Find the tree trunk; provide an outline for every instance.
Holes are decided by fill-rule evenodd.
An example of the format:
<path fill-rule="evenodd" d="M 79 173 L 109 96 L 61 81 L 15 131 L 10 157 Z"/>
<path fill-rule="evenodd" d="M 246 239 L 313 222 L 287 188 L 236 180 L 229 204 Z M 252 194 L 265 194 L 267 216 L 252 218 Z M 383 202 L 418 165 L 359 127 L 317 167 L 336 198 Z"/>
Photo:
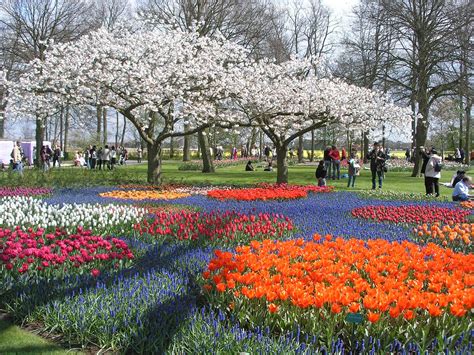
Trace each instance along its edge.
<path fill-rule="evenodd" d="M 427 85 L 420 87 L 419 112 L 422 116 L 422 119 L 417 120 L 416 138 L 415 161 L 415 165 L 411 176 L 415 177 L 420 175 L 422 160 L 420 152 L 421 152 L 420 147 L 425 145 L 427 137 L 428 126 L 427 125 L 428 120 L 429 108 L 427 94 Z"/>
<path fill-rule="evenodd" d="M 461 94 L 459 98 L 460 99 L 459 110 L 459 148 L 463 147 L 463 138 L 464 140 L 463 133 L 463 129 L 464 113 L 465 113 L 463 105 L 463 98 Z"/>
<path fill-rule="evenodd" d="M 68 141 L 69 122 L 69 104 L 66 105 L 66 106 L 64 118 L 64 146 L 63 151 L 65 155 L 67 153 L 68 145 L 67 147 Z"/>
<path fill-rule="evenodd" d="M 259 139 L 259 160 L 262 160 L 263 155 L 264 143 L 264 138 L 263 134 L 264 134 L 262 130 L 260 130 Z"/>
<path fill-rule="evenodd" d="M 205 131 L 204 132 L 200 131 L 199 133 L 198 131 L 198 137 L 203 164 L 203 168 L 202 172 L 205 173 L 214 173 L 215 171 L 211 154 L 210 153 L 208 137 Z"/>
<path fill-rule="evenodd" d="M 123 116 L 123 126 L 121 138 L 120 142 L 120 146 L 124 146 L 124 141 L 126 130 L 126 123 L 127 121 L 125 116 Z M 161 153 L 161 146 L 160 148 L 160 155 Z"/>
<path fill-rule="evenodd" d="M 107 108 L 104 107 L 102 110 L 103 122 L 103 143 L 104 147 L 108 142 L 107 129 Z"/>
<path fill-rule="evenodd" d="M 115 145 L 118 146 L 119 128 L 119 113 L 120 112 L 116 111 L 116 124 L 115 141 Z"/>
<path fill-rule="evenodd" d="M 466 123 L 465 130 L 465 135 L 466 133 L 465 140 L 465 164 L 469 165 L 471 160 L 471 142 L 472 144 L 471 137 L 471 117 L 472 101 L 472 97 L 468 96 L 467 98 L 465 110 Z"/>
<path fill-rule="evenodd" d="M 0 105 L 0 139 L 3 139 L 5 134 L 5 123 L 6 115 L 5 111 L 6 109 L 6 105 Z M 3 97 L 0 97 L 0 104 L 3 100 Z"/>
<path fill-rule="evenodd" d="M 36 136 L 35 134 L 36 141 L 36 151 L 35 160 L 36 158 L 35 166 L 39 168 L 41 168 L 41 149 L 43 145 L 45 126 L 46 123 L 45 120 L 46 119 L 42 120 L 38 118 L 37 117 L 36 124 Z"/>
<path fill-rule="evenodd" d="M 310 161 L 313 162 L 314 162 L 314 158 L 315 142 L 315 132 L 313 129 L 311 132 L 311 152 Z"/>
<path fill-rule="evenodd" d="M 368 137 L 369 133 L 367 131 L 363 133 L 363 146 L 364 146 L 363 150 L 364 162 L 367 162 L 368 158 L 367 159 L 369 152 L 369 141 Z"/>
<path fill-rule="evenodd" d="M 185 162 L 190 160 L 190 153 L 191 137 L 190 135 L 186 135 L 184 136 L 183 151 L 183 161 Z M 184 125 L 184 130 L 186 133 L 189 129 L 189 125 Z"/>
<path fill-rule="evenodd" d="M 298 138 L 298 153 L 297 151 L 298 159 L 298 163 L 302 163 L 304 158 L 303 156 L 304 154 L 304 139 L 303 135 L 300 135 Z"/>
<path fill-rule="evenodd" d="M 53 145 L 52 149 L 54 149 L 53 147 L 58 143 L 57 140 L 58 130 L 59 120 L 57 116 L 55 118 L 54 125 L 54 129 L 53 140 L 52 145 Z M 60 113 L 60 117 L 62 114 L 63 113 Z"/>
<path fill-rule="evenodd" d="M 200 159 L 201 157 L 201 146 L 199 138 L 199 137 L 198 135 L 197 146 L 197 158 Z"/>
<path fill-rule="evenodd" d="M 173 137 L 170 137 L 170 143 L 169 154 L 169 158 L 172 159 L 174 158 L 174 141 Z"/>
<path fill-rule="evenodd" d="M 102 110 L 101 106 L 97 106 L 96 109 L 97 127 L 97 135 L 96 140 L 99 145 L 101 141 L 101 137 L 102 119 Z"/>
<path fill-rule="evenodd" d="M 287 144 L 282 146 L 278 146 L 276 147 L 277 159 L 277 183 L 288 183 L 288 167 L 287 158 L 288 148 Z"/>
<path fill-rule="evenodd" d="M 161 143 L 157 142 L 153 144 L 147 143 L 147 155 L 148 163 L 147 178 L 147 182 L 151 184 L 157 185 L 161 184 Z"/>
<path fill-rule="evenodd" d="M 61 151 L 64 152 L 63 140 L 64 124 L 64 108 L 62 105 L 60 114 L 59 131 L 59 146 Z"/>

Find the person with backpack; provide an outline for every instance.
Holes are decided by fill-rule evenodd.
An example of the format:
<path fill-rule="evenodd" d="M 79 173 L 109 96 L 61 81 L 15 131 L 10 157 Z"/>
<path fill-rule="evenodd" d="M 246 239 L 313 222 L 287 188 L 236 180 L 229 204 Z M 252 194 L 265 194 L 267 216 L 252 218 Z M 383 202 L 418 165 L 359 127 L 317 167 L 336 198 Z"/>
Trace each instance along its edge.
<path fill-rule="evenodd" d="M 425 175 L 425 183 L 426 195 L 432 195 L 435 191 L 435 196 L 439 198 L 439 180 L 441 177 L 441 172 L 442 168 L 441 161 L 441 157 L 437 155 L 437 151 L 431 148 L 430 157 L 426 166 Z"/>
<path fill-rule="evenodd" d="M 358 176 L 360 171 L 360 166 L 359 161 L 354 151 L 353 153 L 352 151 L 350 159 L 348 163 L 348 182 L 347 187 L 354 187 L 356 178 L 357 174 Z"/>
<path fill-rule="evenodd" d="M 326 180 L 327 172 L 324 160 L 321 160 L 315 172 L 315 176 L 318 181 L 318 186 L 326 186 Z"/>

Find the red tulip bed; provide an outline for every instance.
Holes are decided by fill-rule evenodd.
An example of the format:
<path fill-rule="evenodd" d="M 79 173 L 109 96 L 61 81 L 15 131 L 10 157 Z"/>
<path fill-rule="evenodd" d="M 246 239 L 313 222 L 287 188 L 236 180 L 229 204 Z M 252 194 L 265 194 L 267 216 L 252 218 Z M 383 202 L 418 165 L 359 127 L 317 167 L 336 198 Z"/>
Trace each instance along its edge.
<path fill-rule="evenodd" d="M 256 215 L 249 215 L 231 211 L 206 213 L 182 211 L 177 213 L 171 212 L 157 212 L 152 220 L 145 220 L 134 227 L 137 233 L 141 236 L 151 236 L 162 239 L 169 238 L 173 240 L 184 240 L 210 242 L 218 242 L 222 244 L 246 241 L 257 239 L 272 238 L 280 238 L 287 234 L 291 234 L 294 229 L 292 221 L 288 218 L 278 214 L 272 214 L 260 213 Z"/>
<path fill-rule="evenodd" d="M 312 185 L 305 186 L 301 185 L 273 184 L 261 184 L 254 188 L 234 189 L 218 189 L 212 190 L 207 193 L 207 196 L 213 198 L 220 200 L 236 200 L 243 201 L 266 200 L 282 200 L 306 198 L 310 192 L 315 193 L 324 193 L 331 192 L 334 188 L 331 186 L 320 187 Z"/>
<path fill-rule="evenodd" d="M 381 222 L 403 223 L 410 224 L 417 224 L 438 222 L 451 224 L 456 223 L 466 223 L 466 217 L 472 212 L 461 209 L 454 209 L 431 206 L 408 205 L 402 206 L 385 206 L 366 206 L 353 209 L 351 213 L 353 217 Z"/>
<path fill-rule="evenodd" d="M 134 258 L 133 254 L 126 243 L 120 239 L 109 237 L 94 236 L 90 231 L 78 228 L 77 233 L 71 234 L 58 230 L 54 233 L 47 234 L 43 229 L 29 229 L 25 231 L 18 227 L 14 230 L 0 228 L 0 265 L 4 264 L 5 268 L 0 268 L 0 275 L 7 273 L 13 276 L 26 273 L 31 274 L 53 275 L 89 272 L 94 276 L 98 276 L 103 269 L 121 265 Z"/>
<path fill-rule="evenodd" d="M 23 197 L 30 196 L 44 196 L 48 195 L 52 193 L 52 189 L 48 188 L 38 187 L 0 187 L 0 197 L 25 196 Z"/>

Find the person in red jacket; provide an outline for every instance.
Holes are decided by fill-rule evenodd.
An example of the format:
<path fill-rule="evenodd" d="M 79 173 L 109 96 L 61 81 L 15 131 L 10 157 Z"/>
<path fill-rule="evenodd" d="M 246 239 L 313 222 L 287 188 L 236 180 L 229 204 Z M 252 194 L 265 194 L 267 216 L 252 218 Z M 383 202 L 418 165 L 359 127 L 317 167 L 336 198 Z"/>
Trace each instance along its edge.
<path fill-rule="evenodd" d="M 331 157 L 332 165 L 332 179 L 335 180 L 337 175 L 337 180 L 341 179 L 340 178 L 340 155 L 339 150 L 335 147 L 337 146 L 333 145 L 330 150 L 329 155 Z"/>

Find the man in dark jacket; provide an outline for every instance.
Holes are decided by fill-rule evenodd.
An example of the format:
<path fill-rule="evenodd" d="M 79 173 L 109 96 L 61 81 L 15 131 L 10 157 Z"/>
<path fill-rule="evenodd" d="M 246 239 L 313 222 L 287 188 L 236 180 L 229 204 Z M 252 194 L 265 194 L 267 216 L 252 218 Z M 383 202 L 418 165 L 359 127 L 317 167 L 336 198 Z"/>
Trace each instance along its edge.
<path fill-rule="evenodd" d="M 328 177 L 331 177 L 331 173 L 332 159 L 330 155 L 331 147 L 327 147 L 324 151 L 324 156 L 323 158 L 324 162 L 324 166 Z"/>
<path fill-rule="evenodd" d="M 370 161 L 370 167 L 372 175 L 372 190 L 376 189 L 376 176 L 378 177 L 378 181 L 379 189 L 383 188 L 382 187 L 383 176 L 386 157 L 381 146 L 378 142 L 374 142 L 373 148 L 369 153 L 368 158 Z"/>

